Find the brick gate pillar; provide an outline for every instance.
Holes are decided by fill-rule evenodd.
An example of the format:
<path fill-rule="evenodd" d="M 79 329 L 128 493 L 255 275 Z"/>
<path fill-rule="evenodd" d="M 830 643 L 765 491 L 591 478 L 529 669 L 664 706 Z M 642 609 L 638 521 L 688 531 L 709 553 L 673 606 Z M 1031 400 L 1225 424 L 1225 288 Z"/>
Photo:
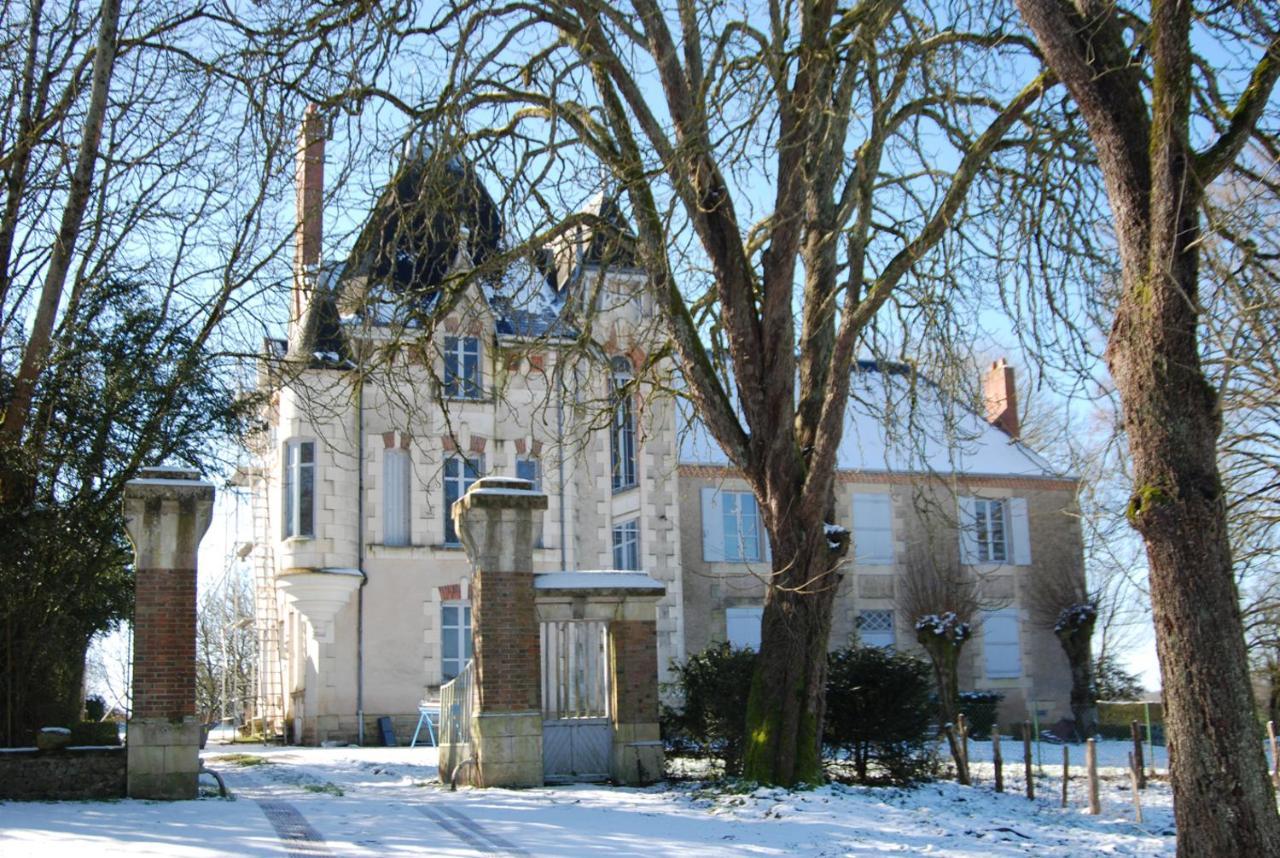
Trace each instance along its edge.
<path fill-rule="evenodd" d="M 201 726 L 196 715 L 195 688 L 196 586 L 197 547 L 211 520 L 214 486 L 201 480 L 197 471 L 178 468 L 149 468 L 125 485 L 124 504 L 127 531 L 135 551 L 135 600 L 133 654 L 132 714 L 127 729 L 128 797 L 148 799 L 192 799 L 197 796 L 198 756 Z"/>
<path fill-rule="evenodd" d="M 456 528 L 474 571 L 471 588 L 474 677 L 478 692 L 478 707 L 472 721 L 472 748 L 478 772 L 478 786 L 540 786 L 543 782 L 540 635 L 536 611 L 532 551 L 547 504 L 546 496 L 533 490 L 529 481 L 488 476 L 477 481 L 452 509 Z"/>
<path fill-rule="evenodd" d="M 646 598 L 631 595 L 622 604 L 619 618 L 610 622 L 608 627 L 613 695 L 612 707 L 613 733 L 610 767 L 610 774 L 616 784 L 647 784 L 662 778 L 664 771 L 664 752 L 659 729 L 659 712 L 656 604 L 659 595 Z"/>

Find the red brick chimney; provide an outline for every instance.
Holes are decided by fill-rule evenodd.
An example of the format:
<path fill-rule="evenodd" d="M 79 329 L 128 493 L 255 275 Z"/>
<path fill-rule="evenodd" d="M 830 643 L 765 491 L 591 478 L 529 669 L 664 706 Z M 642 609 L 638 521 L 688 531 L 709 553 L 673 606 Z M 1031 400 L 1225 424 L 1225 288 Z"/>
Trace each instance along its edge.
<path fill-rule="evenodd" d="M 1014 439 L 1018 438 L 1020 429 L 1017 407 L 1017 399 L 1013 368 L 1007 364 L 1003 357 L 993 362 L 983 378 L 983 394 L 987 421 Z"/>
<path fill-rule="evenodd" d="M 296 180 L 297 199 L 295 241 L 295 279 L 293 319 L 301 319 L 305 306 L 304 293 L 308 286 L 306 276 L 313 276 L 320 262 L 323 226 L 324 159 L 325 155 L 325 122 L 316 105 L 311 104 L 306 109 L 300 129 L 296 162 Z"/>

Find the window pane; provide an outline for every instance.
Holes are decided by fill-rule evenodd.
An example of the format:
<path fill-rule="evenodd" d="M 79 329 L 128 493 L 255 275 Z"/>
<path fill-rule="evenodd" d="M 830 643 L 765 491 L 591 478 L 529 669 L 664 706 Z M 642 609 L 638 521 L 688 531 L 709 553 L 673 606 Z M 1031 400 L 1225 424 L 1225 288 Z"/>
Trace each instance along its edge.
<path fill-rule="evenodd" d="M 314 462 L 314 442 L 304 442 L 299 445 L 300 449 L 301 461 L 304 464 Z"/>
<path fill-rule="evenodd" d="M 458 607 L 450 605 L 446 605 L 442 607 L 442 626 L 445 628 L 456 628 L 458 625 Z"/>
<path fill-rule="evenodd" d="M 457 628 L 446 628 L 442 640 L 442 653 L 445 660 L 456 660 L 459 655 L 459 636 Z"/>
<path fill-rule="evenodd" d="M 299 483 L 299 498 L 298 502 L 299 514 L 299 536 L 312 536 L 314 532 L 314 465 L 306 464 L 301 467 Z M 305 447 L 311 447 L 308 443 Z"/>

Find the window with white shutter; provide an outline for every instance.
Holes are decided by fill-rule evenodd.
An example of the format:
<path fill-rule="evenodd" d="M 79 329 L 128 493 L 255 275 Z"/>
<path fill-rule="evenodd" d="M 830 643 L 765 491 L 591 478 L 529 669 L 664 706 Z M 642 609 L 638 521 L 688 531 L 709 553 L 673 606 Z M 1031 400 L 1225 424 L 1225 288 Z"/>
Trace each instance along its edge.
<path fill-rule="evenodd" d="M 892 519 L 892 500 L 888 493 L 855 493 L 853 497 L 853 532 L 855 563 L 861 565 L 890 565 L 894 563 L 894 549 Z"/>
<path fill-rule="evenodd" d="M 972 497 L 960 497 L 959 502 L 960 547 L 961 562 L 969 565 L 986 564 L 1030 565 L 1031 555 L 1027 503 L 1025 498 L 992 499 Z"/>
<path fill-rule="evenodd" d="M 1013 607 L 999 610 L 984 612 L 982 628 L 984 655 L 986 674 L 987 678 L 1012 678 L 1021 676 L 1021 656 L 1018 613 Z"/>

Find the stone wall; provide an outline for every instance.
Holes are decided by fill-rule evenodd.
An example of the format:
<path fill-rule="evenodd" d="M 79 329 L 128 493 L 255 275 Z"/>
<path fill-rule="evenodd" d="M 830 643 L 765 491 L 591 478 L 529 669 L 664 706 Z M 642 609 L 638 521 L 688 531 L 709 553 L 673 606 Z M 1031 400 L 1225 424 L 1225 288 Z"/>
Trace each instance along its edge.
<path fill-rule="evenodd" d="M 32 749 L 0 750 L 0 800 L 88 800 L 123 798 L 126 793 L 126 749 L 122 747 L 69 748 L 54 752 L 43 752 Z"/>

